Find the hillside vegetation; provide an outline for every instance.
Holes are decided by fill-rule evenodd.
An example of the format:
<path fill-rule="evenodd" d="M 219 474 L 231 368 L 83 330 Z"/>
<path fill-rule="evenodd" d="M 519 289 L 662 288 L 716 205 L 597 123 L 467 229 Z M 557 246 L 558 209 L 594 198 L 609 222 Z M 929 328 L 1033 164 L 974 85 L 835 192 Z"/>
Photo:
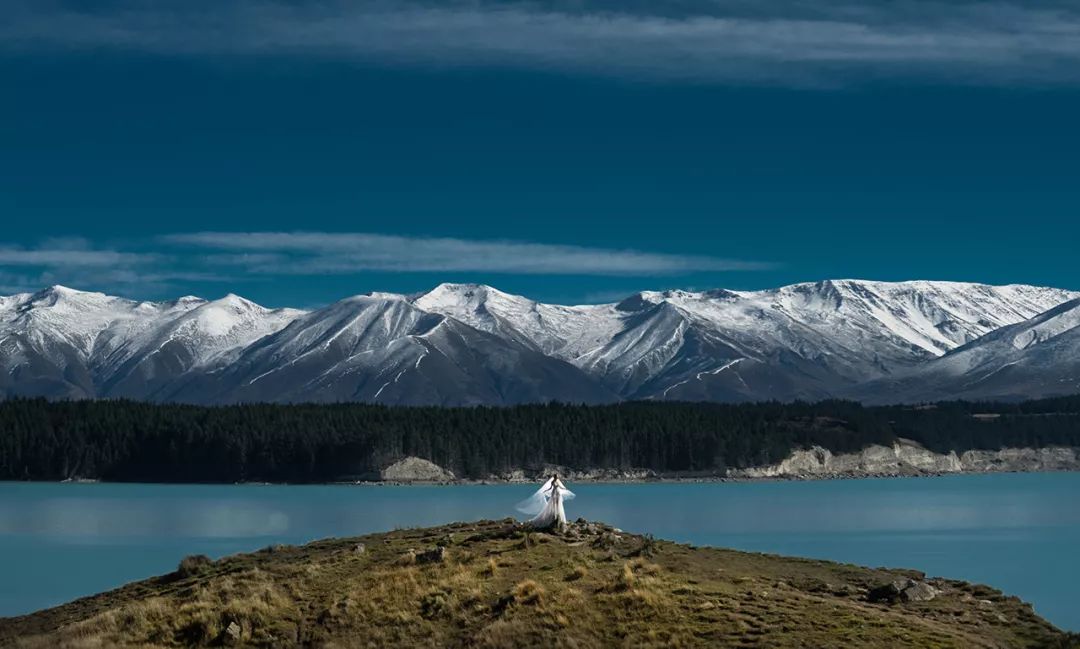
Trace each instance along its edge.
<path fill-rule="evenodd" d="M 1078 647 L 1075 637 L 1062 633 L 1034 614 L 1028 605 L 989 587 L 927 577 L 914 571 L 878 569 L 717 549 L 696 548 L 627 533 L 579 520 L 564 534 L 527 533 L 511 520 L 467 523 L 316 542 L 300 547 L 276 547 L 217 560 L 189 556 L 174 573 L 20 618 L 0 619 L 0 646 L 24 648 L 234 646 L 269 647 L 611 647 L 917 647 L 921 648 Z"/>

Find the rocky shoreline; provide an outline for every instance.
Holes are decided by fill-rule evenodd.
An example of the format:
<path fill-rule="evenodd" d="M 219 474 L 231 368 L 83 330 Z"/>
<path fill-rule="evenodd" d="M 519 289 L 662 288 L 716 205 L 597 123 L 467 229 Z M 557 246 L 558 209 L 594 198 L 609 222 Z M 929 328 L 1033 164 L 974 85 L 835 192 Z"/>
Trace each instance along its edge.
<path fill-rule="evenodd" d="M 908 440 L 899 440 L 891 446 L 872 445 L 856 453 L 836 455 L 821 447 L 795 451 L 788 458 L 777 464 L 728 472 L 731 477 L 760 478 L 803 478 L 876 477 L 942 475 L 969 473 L 1070 471 L 1080 470 L 1080 448 L 1058 447 L 987 450 L 969 450 L 958 455 L 954 452 L 944 454 L 936 453 Z"/>
<path fill-rule="evenodd" d="M 514 470 L 480 479 L 459 478 L 453 472 L 425 459 L 411 456 L 402 458 L 388 465 L 373 479 L 348 479 L 333 481 L 325 484 L 364 486 L 430 485 L 435 486 L 518 484 L 536 483 L 558 472 L 567 482 L 624 484 L 647 483 L 701 483 L 828 480 L 874 478 L 928 477 L 967 474 L 1061 472 L 1080 471 L 1080 447 L 1008 448 L 995 451 L 977 450 L 944 454 L 935 453 L 909 440 L 900 440 L 891 447 L 872 445 L 856 453 L 836 454 L 819 446 L 794 451 L 789 457 L 776 464 L 745 468 L 728 469 L 724 472 L 668 473 L 641 468 L 618 469 L 606 468 L 583 470 L 548 464 L 535 468 Z M 62 482 L 84 484 L 103 482 L 97 479 L 73 477 Z M 261 481 L 249 481 L 236 484 L 255 485 L 289 484 Z"/>
<path fill-rule="evenodd" d="M 351 484 L 393 485 L 408 484 L 504 484 L 533 483 L 556 472 L 568 481 L 590 483 L 697 482 L 736 482 L 766 480 L 801 480 L 906 477 L 928 477 L 958 474 L 1080 471 L 1080 449 L 1071 447 L 1009 448 L 995 451 L 977 450 L 945 454 L 935 453 L 910 440 L 899 440 L 891 446 L 872 445 L 856 453 L 837 454 L 820 447 L 794 451 L 790 456 L 777 464 L 739 469 L 729 469 L 723 473 L 662 473 L 647 469 L 603 469 L 577 470 L 563 466 L 549 465 L 534 469 L 518 469 L 479 480 L 459 479 L 450 471 L 422 458 L 406 457 L 388 466 L 377 481 L 364 481 Z"/>

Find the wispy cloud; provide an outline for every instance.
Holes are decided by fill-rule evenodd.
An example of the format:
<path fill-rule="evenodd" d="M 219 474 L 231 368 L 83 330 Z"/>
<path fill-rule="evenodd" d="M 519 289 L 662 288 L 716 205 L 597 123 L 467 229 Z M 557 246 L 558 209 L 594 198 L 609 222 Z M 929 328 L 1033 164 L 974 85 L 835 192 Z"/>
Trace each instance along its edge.
<path fill-rule="evenodd" d="M 0 31 L 0 46 L 10 49 L 121 48 L 171 55 L 302 56 L 395 65 L 527 67 L 647 78 L 726 82 L 820 84 L 881 77 L 916 77 L 978 83 L 1080 83 L 1080 6 L 1065 2 L 1003 2 L 895 0 L 748 3 L 742 0 L 686 0 L 679 2 L 445 2 L 441 3 L 365 1 L 291 4 L 262 0 L 205 3 L 194 0 L 147 3 L 107 3 L 96 12 L 35 0 L 8 9 Z"/>
<path fill-rule="evenodd" d="M 296 232 L 190 232 L 126 241 L 124 246 L 105 246 L 80 238 L 49 239 L 30 246 L 0 242 L 0 294 L 35 291 L 54 283 L 126 294 L 159 295 L 191 290 L 190 284 L 268 281 L 284 276 L 353 275 L 368 273 L 425 273 L 438 274 L 525 275 L 634 277 L 691 275 L 695 273 L 766 270 L 775 267 L 773 263 L 717 257 L 505 240 L 475 240 L 360 233 Z"/>
<path fill-rule="evenodd" d="M 124 266 L 151 261 L 155 256 L 109 250 L 32 249 L 6 248 L 0 247 L 0 266 L 83 268 L 94 268 Z"/>
<path fill-rule="evenodd" d="M 307 275 L 370 272 L 464 272 L 514 274 L 628 276 L 670 275 L 701 272 L 765 270 L 774 266 L 768 263 L 712 257 L 500 240 L 469 240 L 453 238 L 411 237 L 363 233 L 293 232 L 200 232 L 169 235 L 162 240 L 172 245 L 193 246 L 224 251 L 211 257 L 214 262 L 243 268 L 253 273 Z"/>
<path fill-rule="evenodd" d="M 191 268 L 175 259 L 157 252 L 129 251 L 97 246 L 87 239 L 78 237 L 64 237 L 44 240 L 33 246 L 19 246 L 0 242 L 0 292 L 9 293 L 35 291 L 52 284 L 69 284 L 107 290 L 126 290 L 134 287 L 149 293 L 172 289 L 178 282 L 197 281 L 214 281 L 221 278 L 210 272 Z"/>

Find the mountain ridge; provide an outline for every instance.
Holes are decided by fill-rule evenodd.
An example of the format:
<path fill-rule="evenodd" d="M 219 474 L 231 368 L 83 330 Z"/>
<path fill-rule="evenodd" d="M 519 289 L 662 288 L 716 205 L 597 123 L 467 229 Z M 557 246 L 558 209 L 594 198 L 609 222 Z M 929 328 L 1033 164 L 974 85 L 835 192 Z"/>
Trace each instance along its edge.
<path fill-rule="evenodd" d="M 1028 320 L 1003 327 L 960 347 L 893 381 L 868 383 L 859 390 L 865 401 L 880 401 L 876 394 L 888 390 L 910 395 L 910 399 L 921 400 L 943 389 L 949 389 L 956 397 L 1001 400 L 1015 400 L 1033 392 L 1045 397 L 1080 393 L 1080 299 L 1073 299 Z"/>
<path fill-rule="evenodd" d="M 615 303 L 588 305 L 547 304 L 481 284 L 440 284 L 428 291 L 411 294 L 376 292 L 353 296 L 314 310 L 263 307 L 232 293 L 213 301 L 189 296 L 161 302 L 139 301 L 59 286 L 0 298 L 0 395 L 63 398 L 125 397 L 149 400 L 218 403 L 245 401 L 367 401 L 415 405 L 497 405 L 552 400 L 594 403 L 631 399 L 730 401 L 814 399 L 849 396 L 872 402 L 980 395 L 944 379 L 927 383 L 924 372 L 939 377 L 973 346 L 1009 328 L 1029 325 L 1022 333 L 1041 351 L 1048 326 L 1072 329 L 1062 318 L 1038 329 L 1037 318 L 1080 298 L 1079 292 L 1020 284 L 997 286 L 963 282 L 928 281 L 888 282 L 843 279 L 801 283 L 765 290 L 641 291 Z M 1042 351 L 1039 361 L 1050 375 L 1070 379 L 1080 346 L 1062 345 L 1057 354 Z M 1005 398 L 1039 397 L 1054 387 L 1027 376 L 1024 390 Z M 986 362 L 1014 354 L 999 344 Z M 1045 369 L 1027 360 L 1031 375 Z"/>

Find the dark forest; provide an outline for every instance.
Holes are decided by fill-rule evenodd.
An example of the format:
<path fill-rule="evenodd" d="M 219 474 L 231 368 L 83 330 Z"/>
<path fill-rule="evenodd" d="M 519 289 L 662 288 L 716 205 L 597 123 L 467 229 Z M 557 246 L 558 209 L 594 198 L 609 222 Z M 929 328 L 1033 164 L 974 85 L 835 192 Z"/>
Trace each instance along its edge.
<path fill-rule="evenodd" d="M 391 407 L 359 404 L 303 405 L 259 404 L 207 407 L 122 401 L 49 401 L 42 399 L 16 399 L 0 402 L 0 480 L 60 480 L 72 478 L 149 482 L 317 482 L 376 479 L 380 468 L 406 455 L 429 459 L 465 478 L 482 479 L 518 468 L 533 469 L 550 463 L 579 470 L 644 468 L 668 475 L 711 475 L 735 468 L 778 462 L 795 449 L 818 445 L 835 452 L 849 452 L 906 437 L 938 452 L 1011 447 L 1080 446 L 1080 396 L 1009 404 L 953 402 L 932 405 L 867 407 L 848 401 L 736 404 L 637 402 L 603 406 L 551 404 L 496 408 Z"/>

